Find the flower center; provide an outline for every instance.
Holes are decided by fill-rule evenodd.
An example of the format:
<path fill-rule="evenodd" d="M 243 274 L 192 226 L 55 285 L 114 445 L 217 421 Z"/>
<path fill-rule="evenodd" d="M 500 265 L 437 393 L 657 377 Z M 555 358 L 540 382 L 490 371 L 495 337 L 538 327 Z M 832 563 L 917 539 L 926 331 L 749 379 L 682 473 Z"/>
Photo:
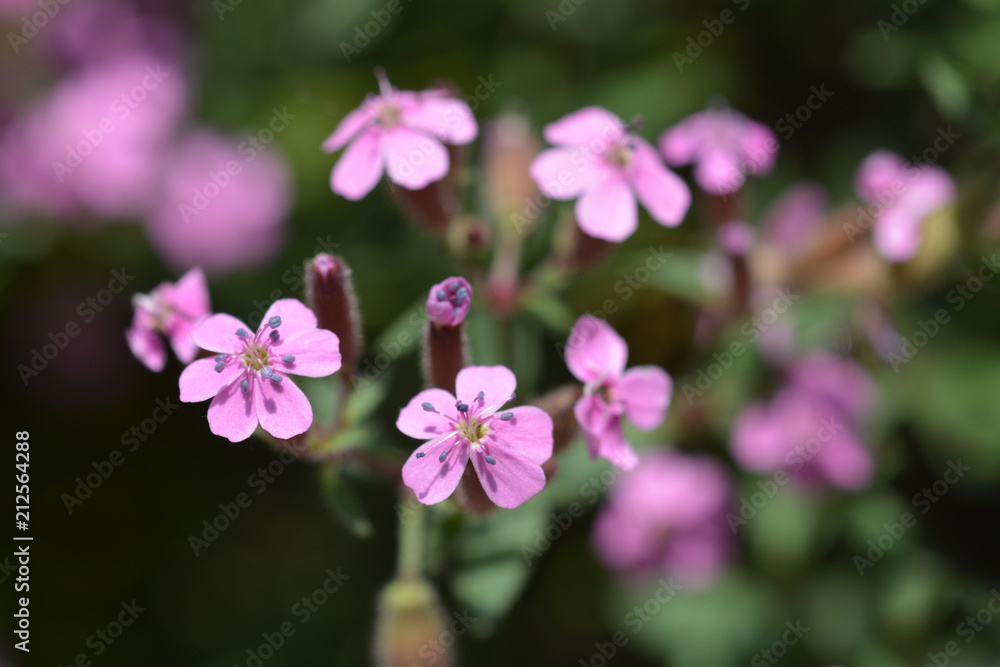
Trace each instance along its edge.
<path fill-rule="evenodd" d="M 251 337 L 249 333 L 243 328 L 238 329 L 235 334 L 243 344 L 243 351 L 229 354 L 222 353 L 215 356 L 215 372 L 222 373 L 232 359 L 237 363 L 242 362 L 245 368 L 244 376 L 239 383 L 243 393 L 249 392 L 251 373 L 259 372 L 261 379 L 281 383 L 284 378 L 275 371 L 274 365 L 279 361 L 285 364 L 292 364 L 296 361 L 294 355 L 284 355 L 280 357 L 276 354 L 272 355 L 271 345 L 279 342 L 280 335 L 277 329 L 282 324 L 279 315 L 270 318 L 266 324 L 262 325 L 255 336 Z M 270 329 L 269 334 L 264 335 Z"/>
<path fill-rule="evenodd" d="M 401 109 L 396 105 L 390 102 L 382 100 L 379 104 L 375 115 L 377 123 L 386 129 L 394 127 L 400 124 L 401 118 Z"/>
<path fill-rule="evenodd" d="M 244 364 L 253 371 L 259 371 L 262 367 L 271 365 L 269 351 L 265 344 L 253 343 L 247 345 L 244 353 L 240 357 Z"/>
<path fill-rule="evenodd" d="M 612 166 L 623 169 L 628 167 L 631 163 L 632 157 L 635 149 L 629 144 L 625 142 L 620 142 L 612 145 L 605 154 L 604 158 L 607 163 Z"/>
<path fill-rule="evenodd" d="M 474 447 L 481 446 L 481 442 L 489 432 L 489 425 L 484 421 L 480 421 L 476 419 L 471 419 L 470 421 L 458 423 L 458 430 L 469 442 Z"/>

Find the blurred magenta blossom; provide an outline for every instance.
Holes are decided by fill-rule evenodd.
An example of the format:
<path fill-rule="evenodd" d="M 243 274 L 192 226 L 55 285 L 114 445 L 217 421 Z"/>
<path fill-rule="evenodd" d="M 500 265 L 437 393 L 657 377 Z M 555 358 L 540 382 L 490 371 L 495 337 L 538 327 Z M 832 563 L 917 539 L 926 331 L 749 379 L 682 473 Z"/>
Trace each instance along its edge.
<path fill-rule="evenodd" d="M 872 454 L 859 438 L 858 429 L 872 410 L 876 399 L 875 386 L 865 370 L 852 361 L 814 353 L 801 359 L 788 370 L 785 383 L 769 402 L 751 403 L 736 417 L 730 436 L 730 446 L 735 461 L 748 471 L 763 474 L 785 469 L 800 483 L 806 485 L 823 484 L 854 491 L 864 488 L 871 480 L 874 464 Z"/>
<path fill-rule="evenodd" d="M 539 154 L 532 163 L 530 171 L 540 190 L 548 197 L 561 200 L 576 199 L 575 212 L 579 227 L 590 236 L 619 243 L 631 236 L 638 226 L 637 198 L 659 224 L 673 228 L 683 221 L 691 202 L 691 193 L 684 181 L 666 167 L 654 148 L 642 138 L 630 133 L 622 120 L 606 109 L 592 105 L 572 113 L 544 127 L 544 138 L 555 146 Z"/>
<path fill-rule="evenodd" d="M 885 258 L 895 262 L 907 261 L 916 254 L 920 246 L 924 222 L 930 214 L 950 204 L 955 199 L 955 186 L 950 176 L 940 167 L 930 164 L 910 164 L 897 154 L 887 150 L 879 150 L 870 154 L 860 165 L 855 176 L 855 186 L 859 196 L 870 203 L 867 215 L 874 224 L 873 237 L 875 248 Z"/>
<path fill-rule="evenodd" d="M 433 286 L 430 290 L 426 304 L 427 315 L 431 322 L 438 325 L 455 327 L 463 322 L 469 310 L 472 299 L 472 288 L 466 279 L 461 277 L 451 277 Z"/>
<path fill-rule="evenodd" d="M 451 164 L 448 153 L 442 142 L 459 145 L 471 142 L 478 135 L 478 126 L 471 110 L 465 102 L 448 97 L 445 90 L 401 91 L 391 86 L 383 71 L 378 71 L 380 95 L 368 95 L 360 107 L 349 113 L 322 145 L 324 151 L 330 153 L 347 147 L 331 174 L 331 187 L 334 192 L 352 200 L 361 199 L 375 187 L 384 171 L 392 182 L 411 190 L 418 190 L 445 177 Z"/>
<path fill-rule="evenodd" d="M 192 331 L 211 311 L 208 287 L 203 271 L 197 267 L 190 270 L 175 283 L 163 282 L 148 294 L 136 293 L 132 299 L 135 310 L 133 322 L 126 335 L 129 346 L 134 355 L 152 371 L 159 372 L 164 368 L 166 361 L 166 348 L 160 334 L 167 337 L 178 359 L 188 364 L 196 357 L 198 348 L 191 335 Z"/>
<path fill-rule="evenodd" d="M 660 574 L 676 577 L 686 585 L 706 586 L 721 573 L 734 548 L 732 535 L 726 524 L 725 515 L 731 508 L 731 481 L 725 468 L 714 457 L 659 450 L 643 456 L 634 470 L 621 477 L 610 490 L 606 502 L 596 517 L 592 538 L 593 549 L 607 566 L 633 575 Z"/>

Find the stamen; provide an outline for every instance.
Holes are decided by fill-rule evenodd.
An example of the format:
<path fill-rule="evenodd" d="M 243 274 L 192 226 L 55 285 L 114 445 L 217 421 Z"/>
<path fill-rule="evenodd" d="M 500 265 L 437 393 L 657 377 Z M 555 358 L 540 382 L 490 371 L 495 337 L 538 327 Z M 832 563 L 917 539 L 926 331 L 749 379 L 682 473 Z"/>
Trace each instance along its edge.
<path fill-rule="evenodd" d="M 274 316 L 269 319 L 268 323 L 272 329 L 275 329 L 281 325 L 282 321 L 280 316 Z"/>
<path fill-rule="evenodd" d="M 423 458 L 426 454 L 425 452 L 419 452 L 415 453 L 415 458 L 420 459 L 418 458 Z"/>
<path fill-rule="evenodd" d="M 249 383 L 247 378 L 243 378 L 240 384 L 241 388 L 244 393 L 247 393 L 249 390 Z"/>
<path fill-rule="evenodd" d="M 278 331 L 274 330 L 272 330 L 269 335 L 272 341 L 276 341 L 279 337 L 280 335 Z"/>
<path fill-rule="evenodd" d="M 273 374 L 270 378 L 273 382 L 278 383 L 282 382 L 283 378 L 279 375 L 277 374 Z"/>
<path fill-rule="evenodd" d="M 503 421 L 510 421 L 513 417 L 514 416 L 512 412 L 505 412 L 500 415 L 500 419 Z"/>
<path fill-rule="evenodd" d="M 241 327 L 236 331 L 236 335 L 242 338 L 248 337 L 250 335 L 249 334 L 245 329 Z"/>
<path fill-rule="evenodd" d="M 438 290 L 436 293 L 436 298 L 440 301 L 444 301 L 447 297 L 447 293 L 443 290 Z"/>
<path fill-rule="evenodd" d="M 218 362 L 224 361 L 226 357 L 226 354 L 218 354 L 214 359 Z"/>
<path fill-rule="evenodd" d="M 217 373 L 221 373 L 224 369 L 226 365 L 225 361 L 220 361 L 215 365 L 214 369 Z"/>
<path fill-rule="evenodd" d="M 477 400 L 481 403 L 485 401 L 485 396 L 483 391 L 480 391 L 477 396 Z"/>
<path fill-rule="evenodd" d="M 458 280 L 454 280 L 449 284 L 448 288 L 454 291 L 458 290 L 461 286 L 461 284 Z"/>
<path fill-rule="evenodd" d="M 464 413 L 468 412 L 469 408 L 468 404 L 460 403 L 456 406 L 459 411 L 459 412 Z"/>
<path fill-rule="evenodd" d="M 295 360 L 295 356 L 291 355 L 286 355 L 282 357 L 282 359 L 285 363 L 293 363 Z"/>
<path fill-rule="evenodd" d="M 444 450 L 441 454 L 438 459 L 440 463 L 443 463 L 449 452 L 449 450 Z"/>
<path fill-rule="evenodd" d="M 432 404 L 428 402 L 424 402 L 423 404 L 422 402 L 422 408 L 426 411 L 431 412 L 436 410 Z"/>
<path fill-rule="evenodd" d="M 485 458 L 486 462 L 491 465 L 496 465 L 496 461 L 494 457 L 488 454 Z"/>
<path fill-rule="evenodd" d="M 260 372 L 261 376 L 265 379 L 271 378 L 274 372 L 270 366 L 266 365 L 261 368 Z"/>
<path fill-rule="evenodd" d="M 456 299 L 459 304 L 462 304 L 468 297 L 468 290 L 464 287 L 460 287 L 456 293 Z"/>

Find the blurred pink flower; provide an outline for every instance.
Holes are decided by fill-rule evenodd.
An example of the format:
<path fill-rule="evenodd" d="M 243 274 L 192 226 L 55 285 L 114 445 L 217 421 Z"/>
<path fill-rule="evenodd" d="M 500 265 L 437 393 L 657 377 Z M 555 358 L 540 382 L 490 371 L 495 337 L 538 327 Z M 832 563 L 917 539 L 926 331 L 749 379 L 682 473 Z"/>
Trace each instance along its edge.
<path fill-rule="evenodd" d="M 59 216 L 78 216 L 88 213 L 105 218 L 124 218 L 139 215 L 152 197 L 162 156 L 186 107 L 187 87 L 175 65 L 136 51 L 117 60 L 78 71 L 58 83 L 53 91 L 20 114 L 7 128 L 0 140 L 0 192 L 15 206 Z"/>
<path fill-rule="evenodd" d="M 691 456 L 667 451 L 659 451 L 643 456 L 636 468 L 618 480 L 596 518 L 591 542 L 596 553 L 607 566 L 635 575 L 650 573 L 676 577 L 686 585 L 701 586 L 708 584 L 721 573 L 733 549 L 732 535 L 726 524 L 725 515 L 731 507 L 731 482 L 725 468 L 713 458 L 700 455 Z"/>
<path fill-rule="evenodd" d="M 762 237 L 770 244 L 786 252 L 796 254 L 803 251 L 816 234 L 829 210 L 830 204 L 829 196 L 825 188 L 815 183 L 803 181 L 789 186 L 771 203 L 762 216 L 761 223 Z"/>
<path fill-rule="evenodd" d="M 433 286 L 430 291 L 426 304 L 426 309 L 430 320 L 437 325 L 454 327 L 460 324 L 465 319 L 471 303 L 472 289 L 468 281 L 461 277 L 452 277 Z"/>
<path fill-rule="evenodd" d="M 815 353 L 801 360 L 789 370 L 785 384 L 769 402 L 758 402 L 747 406 L 735 420 L 730 437 L 730 448 L 737 463 L 750 472 L 764 473 L 785 470 L 802 484 L 827 484 L 847 490 L 858 490 L 870 483 L 874 465 L 872 455 L 857 435 L 858 427 L 872 409 L 876 399 L 874 386 L 865 371 L 853 362 Z"/>
<path fill-rule="evenodd" d="M 274 146 L 264 151 L 246 154 L 235 141 L 207 130 L 198 130 L 181 140 L 165 166 L 161 194 L 148 216 L 148 231 L 160 253 L 175 266 L 201 265 L 208 273 L 223 273 L 264 263 L 279 253 L 284 236 L 284 222 L 291 206 L 292 190 L 290 168 Z"/>
<path fill-rule="evenodd" d="M 449 168 L 449 155 L 442 142 L 459 145 L 469 143 L 477 136 L 478 128 L 471 110 L 463 101 L 451 98 L 442 90 L 429 90 L 420 92 L 402 91 L 392 87 L 381 69 L 377 73 L 380 89 L 380 95 L 369 95 L 360 107 L 349 113 L 321 146 L 327 154 L 348 146 L 331 173 L 331 189 L 349 200 L 360 200 L 373 189 L 385 171 L 393 182 L 411 190 L 418 190 L 445 177 Z"/>
<path fill-rule="evenodd" d="M 755 230 L 749 224 L 742 220 L 728 220 L 720 225 L 716 233 L 717 242 L 724 252 L 732 256 L 743 256 L 750 252 L 755 242 Z"/>
<path fill-rule="evenodd" d="M 573 375 L 584 384 L 584 395 L 576 402 L 574 413 L 586 440 L 591 458 L 603 457 L 620 468 L 627 470 L 633 468 L 639 459 L 624 437 L 622 419 L 625 414 L 638 429 L 645 430 L 656 428 L 664 419 L 671 398 L 672 384 L 670 376 L 657 366 L 638 366 L 625 371 L 628 352 L 627 344 L 607 323 L 591 315 L 585 315 L 578 319 L 571 331 L 565 350 L 566 363 Z"/>
<path fill-rule="evenodd" d="M 878 150 L 868 155 L 858 168 L 855 178 L 855 187 L 860 197 L 869 202 L 869 221 L 874 223 L 873 237 L 875 249 L 887 259 L 894 262 L 906 261 L 916 254 L 920 246 L 924 221 L 931 213 L 950 204 L 955 199 L 955 186 L 950 176 L 940 167 L 933 165 L 908 164 L 900 155 L 887 150 Z"/>
<path fill-rule="evenodd" d="M 772 130 L 766 126 L 751 120 L 741 113 L 730 108 L 720 108 L 695 113 L 663 133 L 657 143 L 668 164 L 674 166 L 695 163 L 694 176 L 699 186 L 708 194 L 723 195 L 735 192 L 744 184 L 747 174 L 765 175 L 772 169 L 778 149 L 777 140 Z"/>
<path fill-rule="evenodd" d="M 251 335 L 241 321 L 227 314 L 214 314 L 193 329 L 192 337 L 199 347 L 218 354 L 212 358 L 198 359 L 185 368 L 179 377 L 180 401 L 197 402 L 212 398 L 207 415 L 211 431 L 236 443 L 251 436 L 258 424 L 275 438 L 287 439 L 305 432 L 313 422 L 312 408 L 304 393 L 281 373 L 312 377 L 324 377 L 341 369 L 341 359 L 338 338 L 332 331 L 317 328 L 316 315 L 297 299 L 279 299 L 267 311 L 255 336 Z"/>
<path fill-rule="evenodd" d="M 643 139 L 631 133 L 621 119 L 606 109 L 594 106 L 578 110 L 544 127 L 546 141 L 556 146 L 540 153 L 532 163 L 530 171 L 540 190 L 548 197 L 560 200 L 576 199 L 575 211 L 579 227 L 590 236 L 619 243 L 632 235 L 638 224 L 637 197 L 658 224 L 673 227 L 681 223 L 690 205 L 691 195 L 686 183 L 665 166 L 654 148 Z"/>
<path fill-rule="evenodd" d="M 553 443 L 553 422 L 546 412 L 534 406 L 516 407 L 498 414 L 503 405 L 514 398 L 517 378 L 504 366 L 463 368 L 456 377 L 456 397 L 446 390 L 434 388 L 420 392 L 401 410 L 396 425 L 406 436 L 429 441 L 416 449 L 401 469 L 404 483 L 414 491 L 419 501 L 429 505 L 443 501 L 455 490 L 470 459 L 488 497 L 499 507 L 514 508 L 531 498 L 544 487 L 546 479 L 541 465 L 551 458 Z"/>
<path fill-rule="evenodd" d="M 137 293 L 133 297 L 135 312 L 132 324 L 126 333 L 128 344 L 134 355 L 152 371 L 159 372 L 164 368 L 166 361 L 166 349 L 160 334 L 167 336 L 178 359 L 187 365 L 196 357 L 198 348 L 191 335 L 192 329 L 211 313 L 209 293 L 204 274 L 200 268 L 194 267 L 175 283 L 163 282 L 147 294 Z"/>

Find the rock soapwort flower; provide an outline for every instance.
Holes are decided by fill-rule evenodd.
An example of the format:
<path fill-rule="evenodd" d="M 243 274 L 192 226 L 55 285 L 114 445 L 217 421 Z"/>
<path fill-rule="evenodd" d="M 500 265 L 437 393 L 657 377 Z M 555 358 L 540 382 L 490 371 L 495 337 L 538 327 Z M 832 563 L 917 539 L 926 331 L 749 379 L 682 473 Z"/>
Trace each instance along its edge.
<path fill-rule="evenodd" d="M 516 508 L 544 488 L 546 479 L 541 467 L 552 455 L 553 427 L 551 418 L 541 409 L 531 406 L 522 406 L 500 411 L 505 404 L 514 398 L 516 378 L 508 368 L 501 366 L 487 367 L 468 367 L 459 372 L 456 379 L 456 397 L 446 390 L 434 388 L 420 392 L 401 411 L 396 424 L 400 431 L 411 437 L 428 441 L 416 449 L 402 468 L 403 482 L 414 491 L 419 501 L 428 505 L 438 503 L 450 496 L 456 488 L 470 459 L 488 497 L 502 508 Z"/>
<path fill-rule="evenodd" d="M 204 273 L 197 267 L 190 270 L 175 283 L 163 282 L 147 294 L 138 293 L 133 296 L 134 316 L 132 324 L 126 332 L 126 338 L 133 354 L 152 371 L 159 372 L 164 368 L 166 361 L 166 348 L 160 333 L 167 337 L 176 356 L 184 363 L 190 363 L 197 354 L 198 347 L 193 340 L 191 334 L 194 327 L 211 312 L 209 295 Z"/>
<path fill-rule="evenodd" d="M 275 438 L 287 439 L 305 432 L 313 421 L 312 408 L 306 396 L 286 375 L 293 374 L 308 377 L 323 377 L 336 372 L 341 366 L 338 337 L 333 332 L 317 328 L 317 320 L 312 311 L 297 299 L 279 299 L 268 309 L 256 334 L 251 334 L 240 320 L 227 314 L 217 314 L 208 318 L 192 331 L 192 337 L 199 347 L 217 353 L 215 357 L 196 360 L 182 372 L 179 381 L 181 402 L 197 402 L 212 398 L 207 415 L 211 431 L 234 442 L 249 438 L 258 424 Z"/>

